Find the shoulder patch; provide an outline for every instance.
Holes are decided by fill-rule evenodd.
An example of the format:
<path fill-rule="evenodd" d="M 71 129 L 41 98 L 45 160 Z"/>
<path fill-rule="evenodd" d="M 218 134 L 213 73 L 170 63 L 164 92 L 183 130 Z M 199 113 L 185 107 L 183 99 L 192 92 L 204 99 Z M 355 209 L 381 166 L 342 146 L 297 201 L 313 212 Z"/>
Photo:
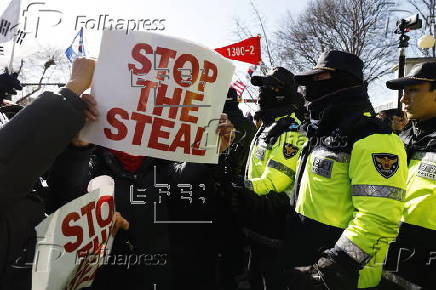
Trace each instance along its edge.
<path fill-rule="evenodd" d="M 286 159 L 288 159 L 294 156 L 295 156 L 299 149 L 299 148 L 289 143 L 284 143 L 283 150 L 283 154 Z"/>
<path fill-rule="evenodd" d="M 391 177 L 395 174 L 398 169 L 399 165 L 399 156 L 397 155 L 386 153 L 373 153 L 372 156 L 373 162 L 377 171 L 385 178 L 387 179 Z"/>
<path fill-rule="evenodd" d="M 316 157 L 315 157 L 313 161 L 312 168 L 312 172 L 319 175 L 327 178 L 331 178 L 332 170 L 334 163 L 334 161 L 332 160 Z"/>
<path fill-rule="evenodd" d="M 428 179 L 435 180 L 436 180 L 436 166 L 434 165 L 429 163 L 421 162 L 421 163 L 419 166 L 416 176 Z"/>

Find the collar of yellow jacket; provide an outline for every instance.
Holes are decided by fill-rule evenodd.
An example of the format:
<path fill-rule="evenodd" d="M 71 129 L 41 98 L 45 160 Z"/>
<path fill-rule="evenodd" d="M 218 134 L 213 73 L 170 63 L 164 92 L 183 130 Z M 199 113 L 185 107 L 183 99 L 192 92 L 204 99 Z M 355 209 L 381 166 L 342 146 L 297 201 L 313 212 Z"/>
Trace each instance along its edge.
<path fill-rule="evenodd" d="M 290 116 L 294 119 L 297 124 L 300 125 L 301 123 L 301 122 L 295 115 L 295 113 L 292 113 Z M 278 117 L 275 118 L 275 122 L 276 122 L 281 119 L 286 117 L 289 115 L 286 115 Z"/>

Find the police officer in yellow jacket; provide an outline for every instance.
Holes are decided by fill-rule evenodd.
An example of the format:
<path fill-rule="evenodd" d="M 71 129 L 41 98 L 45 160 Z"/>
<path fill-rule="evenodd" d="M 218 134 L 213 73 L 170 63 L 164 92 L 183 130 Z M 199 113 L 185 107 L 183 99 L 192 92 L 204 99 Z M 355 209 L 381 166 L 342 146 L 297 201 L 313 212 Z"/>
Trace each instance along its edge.
<path fill-rule="evenodd" d="M 397 236 L 403 205 L 407 172 L 407 163 L 405 150 L 400 138 L 376 118 L 367 93 L 367 86 L 363 79 L 363 61 L 355 55 L 339 51 L 332 51 L 321 54 L 316 67 L 312 71 L 296 76 L 297 82 L 306 88 L 306 98 L 312 122 L 306 127 L 308 141 L 302 152 L 296 176 L 293 198 L 295 213 L 289 220 L 289 237 L 287 245 L 291 252 L 289 260 L 292 269 L 288 281 L 290 289 L 343 289 L 370 288 L 378 286 L 381 276 L 382 266 L 390 242 Z"/>
<path fill-rule="evenodd" d="M 404 109 L 407 115 L 412 121 L 412 127 L 403 132 L 401 136 L 406 146 L 409 172 L 408 176 L 404 211 L 399 236 L 390 248 L 384 275 L 400 289 L 436 289 L 436 63 L 426 62 L 415 66 L 409 75 L 403 78 L 387 81 L 387 87 L 394 90 L 404 89 L 404 95 L 401 101 L 404 105 Z M 394 289 L 390 286 L 383 289 Z"/>
<path fill-rule="evenodd" d="M 303 111 L 303 97 L 296 92 L 296 86 L 292 73 L 281 67 L 275 67 L 267 77 L 256 76 L 252 77 L 251 81 L 253 85 L 260 87 L 259 102 L 260 111 L 256 112 L 262 121 L 262 125 L 256 134 L 251 145 L 249 158 L 246 169 L 245 182 L 246 187 L 253 190 L 257 195 L 265 195 L 272 191 L 289 193 L 292 189 L 299 150 L 307 139 L 297 131 Z M 285 86 L 287 91 L 280 92 Z"/>
<path fill-rule="evenodd" d="M 252 84 L 259 87 L 259 95 L 258 104 L 260 108 L 257 114 L 263 122 L 251 144 L 244 180 L 244 188 L 239 191 L 240 212 L 244 217 L 245 232 L 250 240 L 252 254 L 250 266 L 250 286 L 252 290 L 263 289 L 265 284 L 266 289 L 286 289 L 285 277 L 282 270 L 281 255 L 286 216 L 290 209 L 289 197 L 293 185 L 297 161 L 306 138 L 297 131 L 300 122 L 299 117 L 303 116 L 303 109 L 304 99 L 297 93 L 293 73 L 281 67 L 276 67 L 264 77 L 254 76 L 251 80 Z"/>

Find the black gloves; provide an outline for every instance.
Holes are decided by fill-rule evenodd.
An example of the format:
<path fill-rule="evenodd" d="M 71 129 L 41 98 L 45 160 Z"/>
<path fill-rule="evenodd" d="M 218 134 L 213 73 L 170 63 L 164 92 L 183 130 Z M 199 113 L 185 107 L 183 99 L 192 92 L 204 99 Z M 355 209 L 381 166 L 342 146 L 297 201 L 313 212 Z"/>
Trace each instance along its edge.
<path fill-rule="evenodd" d="M 356 289 L 358 284 L 359 272 L 362 268 L 359 264 L 339 248 L 335 248 L 324 251 L 321 257 L 315 265 L 306 267 L 297 267 L 291 270 L 290 277 L 288 284 L 290 289 L 301 290 L 318 290 L 323 289 L 346 290 L 351 290 Z"/>
<path fill-rule="evenodd" d="M 17 73 L 7 74 L 9 73 L 4 73 L 0 75 L 0 102 L 7 98 L 8 95 L 14 95 L 16 94 L 16 90 L 21 90 L 22 88 L 18 79 L 18 75 Z"/>

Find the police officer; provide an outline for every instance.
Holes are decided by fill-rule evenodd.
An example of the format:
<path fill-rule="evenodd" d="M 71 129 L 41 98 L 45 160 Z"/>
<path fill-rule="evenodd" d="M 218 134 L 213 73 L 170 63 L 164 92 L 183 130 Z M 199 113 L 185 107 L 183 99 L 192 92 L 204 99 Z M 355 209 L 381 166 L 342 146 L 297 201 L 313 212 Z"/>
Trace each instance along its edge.
<path fill-rule="evenodd" d="M 303 100 L 297 93 L 293 74 L 280 66 L 271 71 L 269 75 L 265 77 L 257 76 L 252 77 L 251 81 L 253 85 L 259 86 L 259 95 L 258 104 L 260 109 L 256 114 L 262 122 L 262 126 L 257 132 L 251 146 L 249 158 L 246 169 L 245 184 L 247 188 L 251 189 L 259 195 L 267 195 L 270 191 L 285 192 L 290 193 L 293 183 L 294 177 L 299 148 L 307 140 L 298 132 L 297 128 L 301 118 Z"/>
<path fill-rule="evenodd" d="M 259 87 L 258 105 L 260 109 L 256 114 L 261 119 L 262 124 L 252 141 L 244 179 L 245 189 L 240 191 L 240 208 L 244 216 L 243 220 L 246 226 L 245 232 L 251 241 L 252 256 L 250 266 L 250 283 L 251 289 L 269 289 L 285 289 L 286 285 L 281 265 L 281 249 L 283 245 L 283 238 L 286 214 L 290 211 L 289 196 L 294 180 L 296 165 L 302 147 L 306 140 L 297 130 L 300 122 L 298 118 L 302 114 L 301 109 L 304 99 L 297 94 L 293 73 L 281 67 L 276 67 L 265 76 L 254 76 L 251 80 L 252 84 Z"/>
<path fill-rule="evenodd" d="M 351 289 L 376 287 L 380 281 L 382 264 L 387 252 L 389 242 L 396 237 L 403 208 L 403 200 L 407 170 L 406 154 L 400 138 L 376 118 L 367 93 L 367 86 L 363 79 L 363 61 L 356 55 L 340 51 L 322 53 L 314 70 L 296 76 L 297 83 L 306 87 L 306 95 L 311 121 L 307 128 L 308 143 L 302 151 L 293 194 L 293 202 L 296 214 L 289 219 L 289 228 L 291 236 L 288 247 L 292 255 L 290 261 L 294 267 L 289 282 L 290 289 Z"/>
<path fill-rule="evenodd" d="M 415 66 L 407 77 L 387 81 L 387 87 L 394 90 L 404 89 L 404 95 L 401 101 L 404 105 L 404 109 L 407 115 L 412 121 L 412 127 L 403 132 L 400 137 L 404 140 L 407 152 L 409 173 L 408 174 L 405 204 L 400 232 L 396 242 L 391 245 L 385 270 L 391 271 L 384 275 L 403 289 L 434 289 L 436 284 L 436 213 L 435 209 L 436 199 L 436 63 L 426 62 Z"/>

